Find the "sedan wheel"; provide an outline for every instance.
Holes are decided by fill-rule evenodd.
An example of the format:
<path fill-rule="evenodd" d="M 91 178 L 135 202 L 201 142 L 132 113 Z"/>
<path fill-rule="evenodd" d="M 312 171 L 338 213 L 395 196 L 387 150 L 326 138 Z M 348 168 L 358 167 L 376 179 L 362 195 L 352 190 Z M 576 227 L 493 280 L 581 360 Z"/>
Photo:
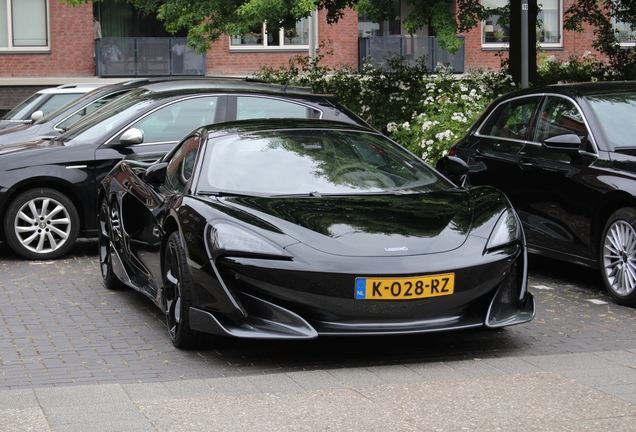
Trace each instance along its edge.
<path fill-rule="evenodd" d="M 50 259 L 57 258 L 67 253 L 76 241 L 79 231 L 79 215 L 73 203 L 64 195 L 55 190 L 43 188 L 30 190 L 19 195 L 8 207 L 4 228 L 7 241 L 12 249 L 19 255 L 28 259 Z"/>
<path fill-rule="evenodd" d="M 601 257 L 603 279 L 609 292 L 619 304 L 627 306 L 636 306 L 636 229 L 636 209 L 630 208 L 625 208 L 617 211 L 612 215 L 606 224 L 602 240 Z"/>
<path fill-rule="evenodd" d="M 178 232 L 174 232 L 169 236 L 165 251 L 163 266 L 164 303 L 166 312 L 166 321 L 170 338 L 174 346 L 180 348 L 192 348 L 209 343 L 214 336 L 192 330 L 189 325 L 189 310 L 192 303 L 192 289 L 193 283 L 187 265 L 184 249 Z"/>

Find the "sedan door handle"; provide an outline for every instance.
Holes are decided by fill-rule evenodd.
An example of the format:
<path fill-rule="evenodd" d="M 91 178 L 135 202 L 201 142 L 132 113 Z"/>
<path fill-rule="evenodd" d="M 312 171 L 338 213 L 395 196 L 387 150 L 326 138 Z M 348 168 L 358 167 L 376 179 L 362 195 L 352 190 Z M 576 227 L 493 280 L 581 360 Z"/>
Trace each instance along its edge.
<path fill-rule="evenodd" d="M 523 169 L 528 169 L 534 167 L 535 165 L 532 161 L 521 159 L 518 163 L 522 170 Z"/>

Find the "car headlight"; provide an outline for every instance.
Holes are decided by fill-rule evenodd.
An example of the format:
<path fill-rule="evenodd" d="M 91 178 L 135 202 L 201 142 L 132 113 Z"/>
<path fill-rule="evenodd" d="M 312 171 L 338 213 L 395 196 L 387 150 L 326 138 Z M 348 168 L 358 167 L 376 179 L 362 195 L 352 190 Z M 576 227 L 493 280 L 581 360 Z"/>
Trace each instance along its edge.
<path fill-rule="evenodd" d="M 214 255 L 224 252 L 230 252 L 248 254 L 265 255 L 281 257 L 288 257 L 289 255 L 283 249 L 276 246 L 265 239 L 259 236 L 232 224 L 220 223 L 212 226 L 209 232 L 211 248 Z"/>
<path fill-rule="evenodd" d="M 512 243 L 517 242 L 522 239 L 522 232 L 520 223 L 514 211 L 507 209 L 500 216 L 494 228 L 489 237 L 486 248 L 488 250 L 506 245 Z"/>

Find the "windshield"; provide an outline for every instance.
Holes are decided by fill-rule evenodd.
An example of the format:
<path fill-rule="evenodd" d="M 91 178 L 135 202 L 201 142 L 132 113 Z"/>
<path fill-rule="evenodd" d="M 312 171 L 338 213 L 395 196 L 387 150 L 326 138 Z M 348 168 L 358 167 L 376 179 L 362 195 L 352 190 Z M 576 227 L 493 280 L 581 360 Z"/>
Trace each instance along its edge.
<path fill-rule="evenodd" d="M 449 189 L 453 186 L 422 161 L 388 139 L 378 134 L 347 131 L 301 129 L 270 132 L 262 132 L 228 136 L 216 139 L 208 148 L 198 189 L 203 192 L 219 192 L 262 195 L 314 195 L 376 193 L 392 193 L 398 191 L 418 192 Z"/>
<path fill-rule="evenodd" d="M 103 140 L 118 131 L 136 116 L 135 114 L 142 112 L 146 107 L 154 103 L 155 100 L 141 97 L 147 91 L 140 89 L 125 94 L 117 99 L 108 104 L 106 104 L 87 115 L 74 124 L 73 128 L 59 137 L 71 145 L 95 142 L 97 140 Z"/>
<path fill-rule="evenodd" d="M 27 118 L 29 113 L 35 108 L 46 95 L 36 93 L 31 96 L 22 102 L 2 117 L 3 120 L 22 120 Z"/>
<path fill-rule="evenodd" d="M 600 124 L 602 131 L 611 147 L 615 148 L 636 146 L 636 94 L 632 93 L 625 93 L 627 94 L 591 96 L 587 98 Z"/>

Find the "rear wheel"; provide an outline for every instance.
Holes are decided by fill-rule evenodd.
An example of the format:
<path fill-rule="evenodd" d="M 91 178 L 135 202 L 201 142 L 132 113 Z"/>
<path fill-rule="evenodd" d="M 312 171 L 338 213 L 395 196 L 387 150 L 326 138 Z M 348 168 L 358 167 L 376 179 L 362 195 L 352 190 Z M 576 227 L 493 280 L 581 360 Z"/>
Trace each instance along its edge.
<path fill-rule="evenodd" d="M 189 310 L 192 303 L 192 292 L 193 282 L 187 266 L 185 252 L 178 232 L 173 232 L 168 239 L 164 254 L 163 271 L 164 298 L 166 313 L 166 321 L 169 335 L 174 346 L 178 348 L 192 348 L 202 346 L 210 343 L 215 336 L 190 329 L 189 321 Z"/>
<path fill-rule="evenodd" d="M 21 194 L 12 201 L 8 208 L 4 225 L 6 239 L 11 248 L 19 255 L 28 259 L 54 259 L 66 254 L 73 246 L 78 237 L 80 221 L 77 210 L 69 198 L 55 190 L 46 188 L 30 189 Z"/>
<path fill-rule="evenodd" d="M 113 271 L 112 264 L 112 249 L 113 233 L 110 209 L 106 198 L 101 202 L 98 219 L 99 223 L 98 245 L 99 249 L 100 269 L 105 287 L 112 290 L 125 289 L 125 285 L 117 278 Z"/>
<path fill-rule="evenodd" d="M 622 208 L 612 214 L 605 226 L 602 239 L 600 257 L 602 268 L 602 276 L 607 289 L 617 303 L 627 306 L 636 307 L 636 208 Z"/>

